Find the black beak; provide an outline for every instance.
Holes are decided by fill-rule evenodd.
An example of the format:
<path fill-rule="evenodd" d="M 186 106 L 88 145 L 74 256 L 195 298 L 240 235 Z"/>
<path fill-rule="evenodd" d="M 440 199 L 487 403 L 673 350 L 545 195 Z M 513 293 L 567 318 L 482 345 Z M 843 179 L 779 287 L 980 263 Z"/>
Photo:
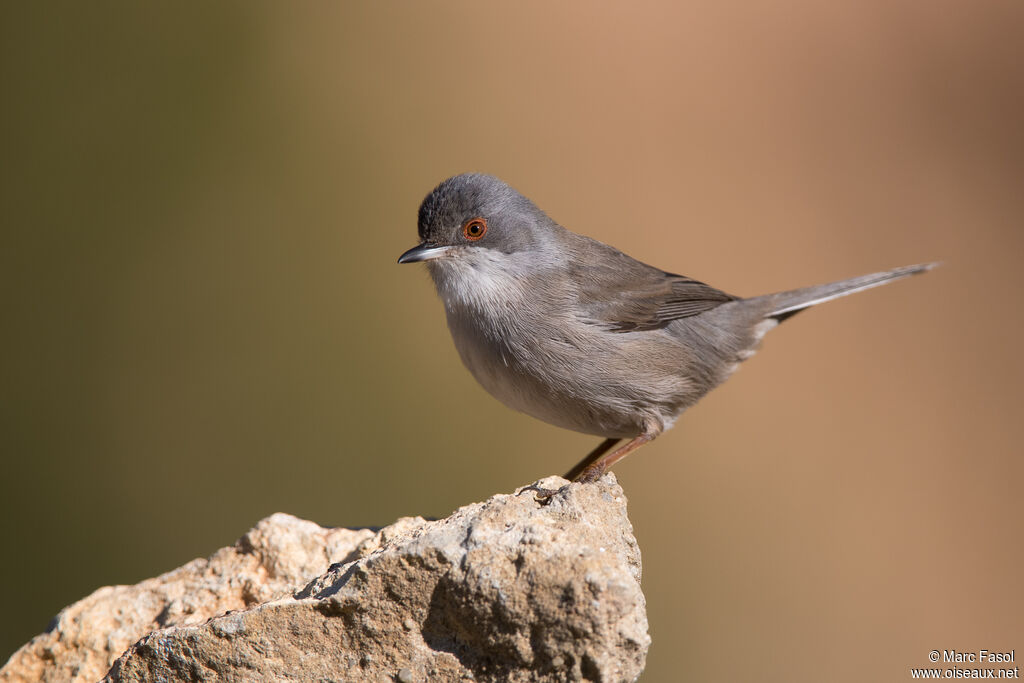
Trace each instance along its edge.
<path fill-rule="evenodd" d="M 450 248 L 446 246 L 435 246 L 424 243 L 410 249 L 402 254 L 398 260 L 399 264 L 419 262 L 432 260 L 443 256 Z"/>

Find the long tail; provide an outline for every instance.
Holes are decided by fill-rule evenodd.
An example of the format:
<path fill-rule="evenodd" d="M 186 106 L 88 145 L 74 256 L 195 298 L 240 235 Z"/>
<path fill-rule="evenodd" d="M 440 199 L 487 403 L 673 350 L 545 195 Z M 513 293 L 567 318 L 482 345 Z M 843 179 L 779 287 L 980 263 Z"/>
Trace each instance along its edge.
<path fill-rule="evenodd" d="M 907 266 L 887 271 L 870 274 L 836 282 L 806 287 L 789 291 L 781 292 L 756 298 L 771 301 L 770 312 L 765 314 L 765 318 L 772 318 L 781 321 L 808 307 L 861 291 L 886 284 L 890 282 L 927 271 L 937 267 L 940 263 L 939 262 Z"/>

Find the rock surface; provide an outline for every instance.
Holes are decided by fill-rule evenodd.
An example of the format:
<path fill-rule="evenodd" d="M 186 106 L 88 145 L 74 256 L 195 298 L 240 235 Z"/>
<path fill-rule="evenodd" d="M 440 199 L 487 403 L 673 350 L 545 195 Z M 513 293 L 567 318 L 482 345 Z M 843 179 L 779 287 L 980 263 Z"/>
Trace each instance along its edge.
<path fill-rule="evenodd" d="M 231 547 L 222 548 L 207 559 L 198 559 L 170 572 L 132 586 L 107 586 L 59 612 L 50 628 L 17 651 L 0 671 L 0 681 L 42 681 L 46 682 L 97 681 L 105 675 L 116 658 L 140 638 L 155 630 L 172 626 L 197 625 L 232 610 L 241 610 L 292 594 L 300 586 L 326 571 L 331 564 L 356 558 L 359 548 L 375 536 L 372 530 L 327 529 L 280 512 L 261 521 Z"/>
<path fill-rule="evenodd" d="M 634 681 L 641 673 L 650 641 L 640 584 L 640 554 L 626 514 L 626 500 L 611 474 L 594 485 L 573 485 L 541 506 L 531 493 L 501 495 L 461 508 L 440 521 L 405 518 L 379 531 L 328 529 L 280 513 L 262 521 L 233 547 L 136 586 L 104 588 L 60 613 L 55 628 L 21 648 L 0 672 L 0 681 L 41 680 L 95 680 L 106 674 L 105 681 L 353 681 Z M 551 477 L 541 485 L 558 488 L 565 481 Z"/>

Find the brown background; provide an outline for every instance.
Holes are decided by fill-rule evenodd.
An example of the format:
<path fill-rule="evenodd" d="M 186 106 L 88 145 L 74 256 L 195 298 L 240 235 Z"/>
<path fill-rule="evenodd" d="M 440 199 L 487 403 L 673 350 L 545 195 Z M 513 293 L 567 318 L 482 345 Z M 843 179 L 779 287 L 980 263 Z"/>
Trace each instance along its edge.
<path fill-rule="evenodd" d="M 259 518 L 280 509 L 330 525 L 384 524 L 403 514 L 433 515 L 567 468 L 596 441 L 514 414 L 486 395 L 461 368 L 425 271 L 394 261 L 414 240 L 417 203 L 443 177 L 470 169 L 491 172 L 511 182 L 566 226 L 616 245 L 639 258 L 740 294 L 757 294 L 930 259 L 946 261 L 939 271 L 802 314 L 769 336 L 762 352 L 661 439 L 618 467 L 641 548 L 653 644 L 644 681 L 905 681 L 932 649 L 1023 649 L 1021 341 L 1024 228 L 1024 3 L 1007 2 L 804 1 L 742 4 L 430 3 L 5 4 L 0 24 L 3 80 L 2 287 L 0 659 L 41 629 L 58 609 L 103 584 L 136 582 L 231 542 Z"/>

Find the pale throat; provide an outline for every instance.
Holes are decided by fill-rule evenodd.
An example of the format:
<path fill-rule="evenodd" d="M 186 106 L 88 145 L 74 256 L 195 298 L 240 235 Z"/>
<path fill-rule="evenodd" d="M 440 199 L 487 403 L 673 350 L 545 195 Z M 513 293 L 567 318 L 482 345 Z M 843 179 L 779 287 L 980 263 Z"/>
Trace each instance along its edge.
<path fill-rule="evenodd" d="M 439 294 L 448 310 L 455 308 L 471 308 L 479 314 L 490 315 L 505 314 L 526 296 L 525 282 L 532 269 L 526 254 L 508 254 L 489 249 L 479 247 L 467 252 L 430 262 L 429 269 Z"/>

